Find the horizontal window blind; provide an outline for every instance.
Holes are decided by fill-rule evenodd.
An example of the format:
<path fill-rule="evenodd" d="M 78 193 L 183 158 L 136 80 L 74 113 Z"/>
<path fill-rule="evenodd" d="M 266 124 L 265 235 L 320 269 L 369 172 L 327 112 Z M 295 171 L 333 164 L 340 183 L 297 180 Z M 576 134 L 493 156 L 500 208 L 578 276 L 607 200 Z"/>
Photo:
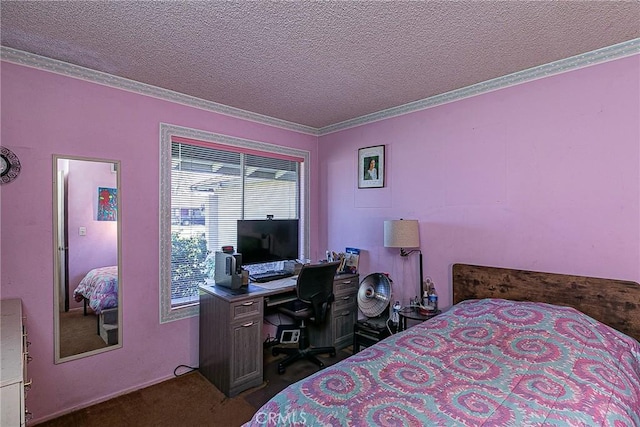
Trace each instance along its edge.
<path fill-rule="evenodd" d="M 179 141 L 172 140 L 171 149 L 171 303 L 173 307 L 194 302 L 198 300 L 198 286 L 214 276 L 214 252 L 227 245 L 237 247 L 236 236 L 236 225 L 238 219 L 266 219 L 268 214 L 277 219 L 300 219 L 300 159 L 279 155 L 258 155 L 255 150 L 249 152 L 213 144 L 199 144 L 183 139 Z"/>

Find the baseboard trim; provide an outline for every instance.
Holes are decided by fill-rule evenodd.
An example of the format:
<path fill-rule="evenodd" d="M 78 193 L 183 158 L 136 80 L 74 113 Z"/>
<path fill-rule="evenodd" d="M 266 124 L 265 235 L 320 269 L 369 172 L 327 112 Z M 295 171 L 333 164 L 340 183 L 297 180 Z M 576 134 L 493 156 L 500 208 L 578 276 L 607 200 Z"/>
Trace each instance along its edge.
<path fill-rule="evenodd" d="M 170 374 L 170 376 L 160 378 L 146 382 L 136 386 L 134 386 L 106 395 L 100 397 L 59 411 L 40 418 L 34 418 L 29 424 L 36 424 L 45 422 L 97 404 L 140 390 L 160 383 L 177 377 Z"/>

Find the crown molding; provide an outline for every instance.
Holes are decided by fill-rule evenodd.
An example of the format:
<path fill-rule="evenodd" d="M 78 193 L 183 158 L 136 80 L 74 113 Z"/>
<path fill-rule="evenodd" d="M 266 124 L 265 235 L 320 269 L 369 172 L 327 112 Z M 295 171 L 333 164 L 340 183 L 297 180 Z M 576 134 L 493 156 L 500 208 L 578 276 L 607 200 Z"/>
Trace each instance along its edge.
<path fill-rule="evenodd" d="M 212 102 L 188 95 L 98 71 L 12 48 L 2 46 L 0 52 L 0 59 L 9 62 L 95 83 L 184 105 L 233 117 L 307 134 L 315 135 L 319 134 L 317 128 L 290 122 L 218 103 Z"/>
<path fill-rule="evenodd" d="M 640 38 L 632 40 L 553 62 L 514 73 L 417 101 L 383 110 L 318 129 L 318 134 L 322 136 L 342 130 L 410 113 L 486 93 L 519 84 L 575 70 L 597 64 L 610 61 L 640 53 Z"/>
<path fill-rule="evenodd" d="M 394 107 L 320 128 L 316 128 L 279 119 L 187 95 L 120 77 L 4 46 L 0 49 L 0 59 L 6 61 L 63 75 L 184 105 L 284 129 L 316 136 L 320 136 L 433 107 L 527 82 L 606 62 L 640 53 L 640 37 L 628 41 L 507 75 L 406 104 Z"/>

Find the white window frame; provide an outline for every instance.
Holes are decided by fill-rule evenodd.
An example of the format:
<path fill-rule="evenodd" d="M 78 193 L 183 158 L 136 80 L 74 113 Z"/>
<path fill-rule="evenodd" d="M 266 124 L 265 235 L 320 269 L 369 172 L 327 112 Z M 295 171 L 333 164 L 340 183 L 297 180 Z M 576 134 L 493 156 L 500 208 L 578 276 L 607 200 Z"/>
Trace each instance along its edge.
<path fill-rule="evenodd" d="M 237 148 L 296 157 L 303 159 L 300 171 L 300 223 L 303 258 L 308 258 L 310 253 L 309 240 L 310 233 L 309 226 L 309 202 L 310 198 L 309 177 L 310 155 L 309 151 L 219 134 L 162 123 L 160 123 L 160 181 L 159 228 L 160 302 L 160 323 L 166 323 L 185 318 L 197 316 L 199 312 L 199 303 L 195 302 L 191 304 L 172 308 L 171 299 L 171 145 L 173 137 L 179 137 L 186 138 L 201 142 L 209 142 L 219 145 L 227 145 L 231 148 Z"/>

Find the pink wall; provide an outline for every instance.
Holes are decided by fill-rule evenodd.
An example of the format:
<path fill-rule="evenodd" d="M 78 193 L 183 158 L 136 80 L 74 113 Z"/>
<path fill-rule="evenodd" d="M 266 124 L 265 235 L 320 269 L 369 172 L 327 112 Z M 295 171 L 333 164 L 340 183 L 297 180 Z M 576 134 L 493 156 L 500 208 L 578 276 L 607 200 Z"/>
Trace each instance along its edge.
<path fill-rule="evenodd" d="M 389 271 L 404 302 L 417 290 L 417 257 L 404 260 L 382 245 L 382 221 L 402 217 L 420 220 L 426 273 L 435 279 L 444 306 L 450 304 L 450 267 L 454 261 L 637 280 L 640 280 L 640 104 L 639 95 L 640 56 L 626 58 L 321 137 L 319 146 L 316 138 L 2 62 L 2 143 L 20 156 L 24 172 L 14 183 L 0 187 L 2 298 L 19 297 L 23 299 L 34 361 L 28 367 L 34 383 L 28 402 L 36 421 L 171 377 L 177 364 L 198 364 L 198 321 L 194 318 L 160 325 L 158 302 L 158 214 L 158 206 L 159 122 L 311 150 L 311 258 L 318 259 L 326 248 L 341 250 L 346 246 L 362 247 L 361 272 Z M 60 365 L 53 365 L 53 277 L 51 156 L 55 154 L 122 159 L 122 190 L 124 348 Z M 357 148 L 385 143 L 387 156 L 386 188 L 380 189 L 356 189 Z"/>
<path fill-rule="evenodd" d="M 419 219 L 425 272 L 434 279 L 443 307 L 451 304 L 451 265 L 458 262 L 640 281 L 640 55 L 626 58 L 527 83 L 326 136 L 320 137 L 321 175 L 328 178 L 321 183 L 320 205 L 322 209 L 320 236 L 327 236 L 319 245 L 335 250 L 354 245 L 367 251 L 361 257 L 361 274 L 385 270 L 395 280 L 396 297 L 406 303 L 419 287 L 417 257 L 401 259 L 397 249 L 383 248 L 383 223 L 385 219 Z M 386 186 L 381 189 L 357 189 L 357 148 L 386 144 Z"/>
<path fill-rule="evenodd" d="M 80 307 L 84 304 L 76 302 L 73 298 L 73 291 L 87 272 L 94 268 L 117 265 L 117 221 L 97 221 L 97 205 L 98 187 L 116 188 L 117 184 L 116 174 L 111 172 L 111 163 L 69 160 L 67 199 L 68 199 L 69 295 L 70 307 Z M 87 235 L 80 235 L 78 227 L 84 227 Z"/>
<path fill-rule="evenodd" d="M 312 256 L 316 258 L 318 195 L 317 138 L 148 97 L 9 63 L 1 62 L 1 143 L 19 155 L 23 172 L 13 183 L 0 187 L 1 298 L 22 298 L 29 332 L 30 350 L 33 360 L 29 365 L 29 376 L 33 378 L 33 386 L 28 397 L 28 406 L 37 421 L 134 389 L 172 377 L 174 368 L 181 364 L 198 366 L 198 318 L 192 318 L 164 324 L 159 324 L 159 126 L 160 122 L 311 151 L 311 230 Z M 59 365 L 54 365 L 53 320 L 52 154 L 121 160 L 122 280 L 124 328 L 123 348 Z"/>

